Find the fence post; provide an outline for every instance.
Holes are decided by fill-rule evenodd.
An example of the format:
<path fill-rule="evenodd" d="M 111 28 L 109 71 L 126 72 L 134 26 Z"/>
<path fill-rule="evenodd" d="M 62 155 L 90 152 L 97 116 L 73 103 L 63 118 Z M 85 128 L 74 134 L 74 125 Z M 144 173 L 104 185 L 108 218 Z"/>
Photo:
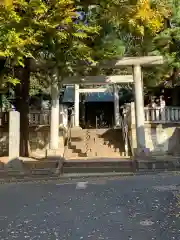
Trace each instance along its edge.
<path fill-rule="evenodd" d="M 165 110 L 166 112 L 166 107 L 161 107 L 161 119 L 164 123 L 166 120 L 166 113 Z"/>
<path fill-rule="evenodd" d="M 168 107 L 166 107 L 165 112 L 166 110 L 167 122 L 169 122 L 171 121 L 171 109 Z"/>
<path fill-rule="evenodd" d="M 9 154 L 8 165 L 9 163 L 11 167 L 17 168 L 21 168 L 22 166 L 20 160 L 19 162 L 20 146 L 20 113 L 16 111 L 10 111 L 9 114 Z"/>
<path fill-rule="evenodd" d="M 179 113 L 178 108 L 176 108 L 174 109 L 175 115 L 175 121 L 178 121 L 179 119 Z"/>

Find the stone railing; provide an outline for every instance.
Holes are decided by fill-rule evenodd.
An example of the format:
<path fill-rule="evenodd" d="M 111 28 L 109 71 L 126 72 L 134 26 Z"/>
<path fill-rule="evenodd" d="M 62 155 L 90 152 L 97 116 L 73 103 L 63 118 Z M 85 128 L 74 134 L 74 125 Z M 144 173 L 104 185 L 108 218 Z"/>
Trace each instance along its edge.
<path fill-rule="evenodd" d="M 144 108 L 145 114 L 145 122 L 148 123 L 180 123 L 180 107 L 174 107 L 166 106 L 168 107 L 160 108 L 162 107 L 157 107 L 153 108 L 147 107 Z"/>
<path fill-rule="evenodd" d="M 180 112 L 180 107 L 167 106 L 163 108 L 159 107 L 152 108 L 150 107 L 144 107 L 144 115 L 145 119 L 144 123 L 145 142 L 147 150 L 148 149 L 146 154 L 164 155 L 171 154 L 169 155 L 175 154 L 179 155 L 180 150 L 179 137 Z M 131 104 L 124 106 L 125 110 L 124 118 L 126 126 L 128 124 L 128 131 L 130 143 L 131 150 L 133 156 L 137 148 L 137 140 L 135 118 L 135 107 L 133 102 Z"/>
<path fill-rule="evenodd" d="M 167 106 L 163 108 L 161 107 L 154 107 L 156 108 L 148 107 L 144 107 L 144 111 L 145 123 L 180 123 L 180 107 Z M 135 124 L 135 112 L 134 103 L 132 103 L 124 106 L 123 114 L 125 119 L 128 124 Z"/>
<path fill-rule="evenodd" d="M 29 117 L 29 124 L 30 126 L 45 125 L 50 125 L 51 114 L 51 110 L 39 110 L 41 111 L 34 110 L 30 110 Z M 60 105 L 59 108 L 59 125 L 64 127 L 67 128 L 68 122 L 68 113 L 67 108 L 66 108 L 62 105 Z"/>
<path fill-rule="evenodd" d="M 8 124 L 9 120 L 9 113 L 7 112 L 0 112 L 0 126 L 2 126 Z"/>
<path fill-rule="evenodd" d="M 50 110 L 46 110 L 42 111 L 30 111 L 29 116 L 29 124 L 30 126 L 45 125 L 50 125 Z M 8 124 L 9 122 L 9 112 L 0 112 L 0 126 L 3 126 Z"/>
<path fill-rule="evenodd" d="M 51 111 L 49 110 L 30 110 L 29 117 L 29 125 L 32 126 L 40 126 L 38 125 L 45 126 L 49 126 L 50 124 Z M 8 125 L 9 121 L 9 112 L 0 112 L 0 126 Z M 64 113 L 66 112 L 60 110 L 59 116 L 59 120 L 61 124 L 59 125 L 63 125 L 65 128 L 67 125 L 67 113 Z"/>
<path fill-rule="evenodd" d="M 30 126 L 45 125 L 50 125 L 50 110 L 37 111 L 33 111 L 31 110 L 29 114 L 29 124 Z"/>

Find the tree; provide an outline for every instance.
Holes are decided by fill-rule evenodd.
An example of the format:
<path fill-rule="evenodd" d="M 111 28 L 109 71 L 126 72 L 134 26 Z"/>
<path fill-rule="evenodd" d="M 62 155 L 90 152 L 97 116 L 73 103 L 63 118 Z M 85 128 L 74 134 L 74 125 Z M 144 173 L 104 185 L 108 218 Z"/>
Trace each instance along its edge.
<path fill-rule="evenodd" d="M 179 35 L 178 25 L 179 19 L 179 8 L 178 1 L 174 0 L 161 0 L 163 1 L 155 0 L 152 1 L 148 0 L 134 0 L 114 1 L 102 0 L 101 3 L 102 4 L 101 17 L 105 21 L 113 25 L 113 33 L 116 33 L 116 38 L 120 41 L 123 50 L 122 55 L 125 56 L 133 56 L 156 55 L 163 55 L 167 63 L 162 66 L 154 68 L 149 68 L 144 70 L 144 81 L 146 87 L 158 86 L 158 84 L 166 83 L 167 79 L 172 79 L 172 68 L 174 64 L 177 70 L 179 62 L 177 57 L 179 54 L 179 41 L 178 43 Z M 176 34 L 175 41 L 171 38 Z M 172 23 L 170 28 L 168 22 Z M 171 48 L 169 44 L 169 43 L 171 41 Z M 107 9 L 104 12 L 103 8 Z"/>
<path fill-rule="evenodd" d="M 165 23 L 164 28 L 155 38 L 154 40 L 155 46 L 155 51 L 159 54 L 163 55 L 164 56 L 166 60 L 166 64 L 162 70 L 162 77 L 164 81 L 165 85 L 169 83 L 173 88 L 173 105 L 177 105 L 179 103 L 178 98 L 179 98 L 179 94 L 176 87 L 179 83 L 178 83 L 180 79 L 180 12 L 179 1 L 177 0 L 169 0 L 168 3 L 171 9 L 171 13 L 169 17 L 170 18 L 167 18 Z"/>
<path fill-rule="evenodd" d="M 76 11 L 76 6 L 73 1 L 69 0 L 43 1 L 35 0 L 27 1 L 23 0 L 16 0 L 11 3 L 0 5 L 0 56 L 6 59 L 6 65 L 8 65 L 10 70 L 4 79 L 9 82 L 16 84 L 16 104 L 17 108 L 20 112 L 21 118 L 20 124 L 21 128 L 21 154 L 28 156 L 28 129 L 29 95 L 29 84 L 30 74 L 33 66 L 40 63 L 41 67 L 45 64 L 48 74 L 52 75 L 52 70 L 56 69 L 58 73 L 58 80 L 60 80 L 60 76 L 72 73 L 72 65 L 76 65 L 79 60 L 92 61 L 92 50 L 86 45 L 84 40 L 91 38 L 98 33 L 99 28 L 88 24 L 84 25 Z"/>

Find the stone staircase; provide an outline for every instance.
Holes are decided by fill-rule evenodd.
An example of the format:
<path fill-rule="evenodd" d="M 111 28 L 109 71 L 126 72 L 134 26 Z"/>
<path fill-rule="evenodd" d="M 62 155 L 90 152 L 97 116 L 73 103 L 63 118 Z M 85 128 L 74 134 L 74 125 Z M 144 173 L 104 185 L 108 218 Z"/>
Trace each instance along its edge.
<path fill-rule="evenodd" d="M 125 154 L 124 143 L 122 135 L 121 129 L 79 129 L 73 128 L 75 129 L 71 129 L 69 145 L 66 147 L 65 154 L 65 159 L 73 159 L 94 158 L 121 158 L 128 157 Z"/>
<path fill-rule="evenodd" d="M 74 160 L 65 160 L 63 163 L 62 174 L 64 175 L 68 174 L 70 178 L 72 176 L 77 176 L 81 174 L 85 177 L 89 175 L 90 174 L 97 174 L 97 176 L 101 176 L 101 174 L 107 174 L 113 175 L 117 173 L 134 173 L 136 169 L 135 168 L 136 166 L 133 160 L 129 159 L 109 159 L 111 160 L 103 159 L 94 159 L 78 160 L 72 159 Z"/>

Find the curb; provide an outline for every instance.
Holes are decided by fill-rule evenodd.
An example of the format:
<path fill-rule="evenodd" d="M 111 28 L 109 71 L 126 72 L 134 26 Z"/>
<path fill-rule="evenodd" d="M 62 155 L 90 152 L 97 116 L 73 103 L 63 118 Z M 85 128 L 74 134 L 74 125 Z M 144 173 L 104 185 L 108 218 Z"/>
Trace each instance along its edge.
<path fill-rule="evenodd" d="M 106 179 L 111 180 L 111 178 L 126 177 L 140 176 L 147 175 L 147 176 L 160 174 L 165 173 L 180 173 L 180 171 L 174 170 L 168 170 L 160 169 L 158 170 L 154 170 L 148 171 L 144 170 L 133 172 L 124 172 L 114 173 L 112 172 L 103 174 L 101 173 L 97 174 L 99 173 L 79 174 L 66 174 L 58 176 L 36 176 L 20 178 L 13 177 L 5 178 L 0 178 L 0 184 L 20 183 L 38 183 L 53 182 L 58 181 L 58 183 L 62 181 L 62 183 L 65 183 L 71 181 L 78 181 L 78 179 L 82 181 L 82 179 L 101 179 L 105 178 Z"/>

